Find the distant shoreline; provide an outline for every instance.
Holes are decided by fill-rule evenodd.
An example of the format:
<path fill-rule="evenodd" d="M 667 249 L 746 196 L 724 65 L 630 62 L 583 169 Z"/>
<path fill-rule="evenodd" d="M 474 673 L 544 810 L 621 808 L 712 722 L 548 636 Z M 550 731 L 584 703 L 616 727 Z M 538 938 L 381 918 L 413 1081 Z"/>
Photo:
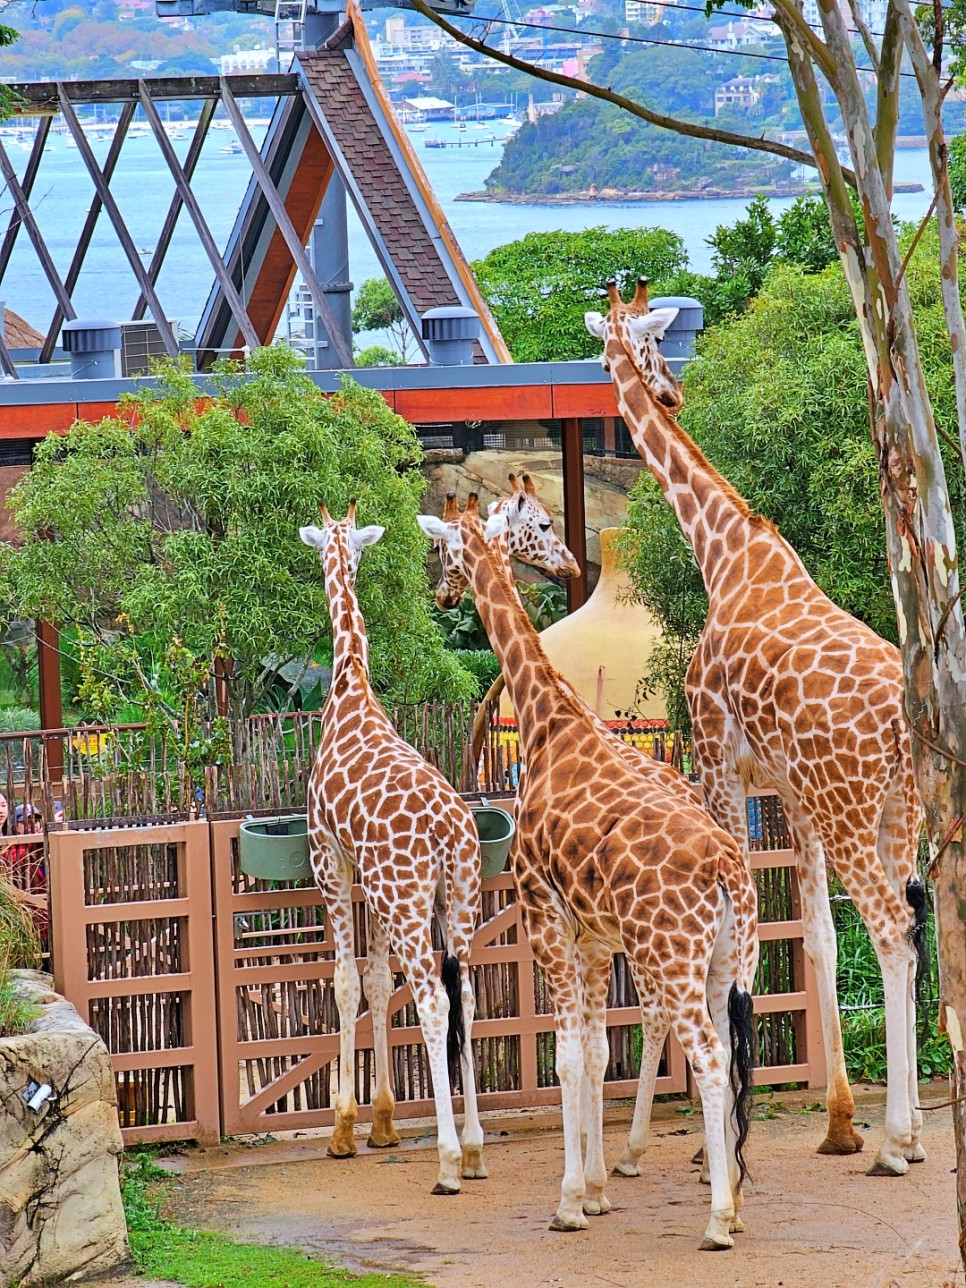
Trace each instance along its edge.
<path fill-rule="evenodd" d="M 565 205 L 607 202 L 624 203 L 667 202 L 691 200 L 752 199 L 759 196 L 772 197 L 795 197 L 819 192 L 817 185 L 793 184 L 752 186 L 727 190 L 709 187 L 676 191 L 623 191 L 611 188 L 598 190 L 551 194 L 536 193 L 532 194 L 469 192 L 455 195 L 454 201 L 528 205 Z M 922 183 L 896 183 L 895 192 L 923 192 Z"/>

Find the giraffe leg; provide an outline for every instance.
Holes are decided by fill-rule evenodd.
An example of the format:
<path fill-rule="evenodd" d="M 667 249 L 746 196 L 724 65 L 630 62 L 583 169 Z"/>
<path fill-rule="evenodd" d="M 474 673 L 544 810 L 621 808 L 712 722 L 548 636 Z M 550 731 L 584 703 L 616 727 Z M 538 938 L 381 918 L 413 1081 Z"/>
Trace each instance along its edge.
<path fill-rule="evenodd" d="M 828 1155 L 851 1154 L 862 1150 L 864 1142 L 862 1136 L 853 1128 L 854 1100 L 846 1070 L 837 992 L 837 944 L 829 897 L 825 856 L 819 839 L 798 805 L 783 797 L 783 806 L 796 857 L 803 927 L 803 946 L 815 973 L 827 1067 L 827 1099 L 828 1123 L 826 1136 L 818 1147 L 818 1153 Z"/>
<path fill-rule="evenodd" d="M 430 912 L 429 908 L 422 923 L 424 929 L 415 944 L 397 939 L 397 950 L 411 987 L 427 1052 L 432 1081 L 437 1125 L 439 1168 L 437 1181 L 431 1192 L 435 1195 L 451 1195 L 459 1193 L 461 1188 L 460 1174 L 462 1153 L 455 1124 L 447 1056 L 447 1037 L 449 1013 L 449 1000 L 436 969 L 429 932 Z"/>
<path fill-rule="evenodd" d="M 731 1050 L 731 1034 L 728 1010 L 729 992 L 737 977 L 738 962 L 734 920 L 730 902 L 726 899 L 721 924 L 714 944 L 707 982 L 708 1007 L 716 1033 L 724 1051 Z M 726 1159 L 736 1214 L 730 1228 L 732 1233 L 743 1232 L 744 1227 L 740 1214 L 743 1201 L 740 1172 L 736 1154 L 737 1138 L 734 1113 L 736 1090 L 729 1077 L 725 1092 L 724 1130 Z M 710 1183 L 710 1162 L 704 1157 L 701 1178 L 703 1183 Z"/>
<path fill-rule="evenodd" d="M 884 1139 L 869 1175 L 903 1175 L 909 1167 L 907 1155 L 913 1151 L 912 1085 L 910 1027 L 914 951 L 908 937 L 913 920 L 912 910 L 890 884 L 877 860 L 870 863 L 867 857 L 874 851 L 875 837 L 854 829 L 847 845 L 826 840 L 826 851 L 869 932 L 882 973 L 886 1028 L 887 1082 Z"/>
<path fill-rule="evenodd" d="M 462 1138 L 462 1179 L 486 1179 L 488 1175 L 482 1156 L 484 1133 L 478 1110 L 475 1071 L 472 1042 L 472 1028 L 475 1012 L 475 1000 L 468 967 L 469 947 L 467 943 L 453 947 L 460 962 L 461 984 L 461 1000 L 463 1016 L 464 1044 L 460 1059 L 460 1068 L 464 1097 L 464 1124 Z"/>
<path fill-rule="evenodd" d="M 585 1133 L 584 1150 L 584 1176 L 585 1192 L 582 1203 L 584 1214 L 599 1215 L 609 1212 L 611 1205 L 604 1192 L 607 1176 L 603 1145 L 603 1084 L 610 1052 L 606 1032 L 606 1004 L 612 966 L 612 955 L 608 947 L 588 939 L 580 944 L 578 950 L 581 990 L 582 1025 L 581 1032 L 585 1090 L 581 1129 Z"/>
<path fill-rule="evenodd" d="M 614 1170 L 613 1175 L 636 1176 L 641 1175 L 639 1163 L 647 1147 L 652 1104 L 657 1072 L 669 1027 L 667 1014 L 647 992 L 651 984 L 646 978 L 634 976 L 641 1004 L 642 1050 L 638 1086 L 633 1119 L 627 1142 Z"/>
<path fill-rule="evenodd" d="M 711 1217 L 700 1246 L 701 1250 L 710 1251 L 724 1250 L 733 1247 L 734 1242 L 732 1232 L 739 1224 L 727 1151 L 725 1126 L 727 1078 L 725 1052 L 707 1015 L 705 998 L 698 996 L 685 1008 L 674 1007 L 672 1023 L 677 1037 L 689 1060 L 701 1097 L 711 1188 Z"/>
<path fill-rule="evenodd" d="M 400 1138 L 393 1123 L 394 1101 L 388 1051 L 388 1005 L 392 990 L 392 977 L 389 965 L 389 942 L 384 923 L 371 909 L 369 915 L 368 955 L 364 974 L 365 992 L 371 1012 L 373 1029 L 375 1082 L 372 1103 L 373 1121 L 368 1143 L 371 1147 L 384 1148 L 399 1144 Z"/>
<path fill-rule="evenodd" d="M 581 1030 L 580 984 L 575 943 L 563 934 L 553 913 L 552 890 L 539 888 L 528 891 L 528 901 L 521 901 L 521 910 L 535 959 L 544 975 L 555 1019 L 555 1069 L 561 1090 L 564 1143 L 564 1174 L 559 1205 L 550 1226 L 551 1230 L 565 1232 L 586 1229 L 589 1222 L 583 1208 L 585 1186 L 581 1152 L 581 1108 L 583 1069 Z"/>
<path fill-rule="evenodd" d="M 905 903 L 907 883 L 917 878 L 916 855 L 922 820 L 921 809 L 911 771 L 908 767 L 901 780 L 893 786 L 886 800 L 877 838 L 877 851 L 887 879 L 899 898 Z M 919 1107 L 915 998 L 916 962 L 911 962 L 909 969 L 907 1020 L 907 1037 L 912 1140 L 909 1148 L 903 1152 L 908 1162 L 922 1162 L 927 1154 L 921 1142 L 922 1113 Z"/>
<path fill-rule="evenodd" d="M 335 1126 L 326 1152 L 332 1157 L 341 1158 L 354 1156 L 357 1152 L 354 1134 L 357 1106 L 354 1090 L 355 1058 L 355 1035 L 361 990 L 354 950 L 351 904 L 351 887 L 347 886 L 337 891 L 331 888 L 323 891 L 327 914 L 335 943 L 336 961 L 334 972 L 334 989 L 340 1024 L 340 1054 Z"/>

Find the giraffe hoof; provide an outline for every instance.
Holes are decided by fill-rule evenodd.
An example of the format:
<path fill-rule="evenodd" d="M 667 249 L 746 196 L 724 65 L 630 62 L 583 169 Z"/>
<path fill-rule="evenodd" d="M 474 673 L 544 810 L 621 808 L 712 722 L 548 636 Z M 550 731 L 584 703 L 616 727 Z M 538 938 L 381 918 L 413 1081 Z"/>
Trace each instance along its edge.
<path fill-rule="evenodd" d="M 904 1157 L 909 1164 L 922 1162 L 926 1159 L 927 1154 L 922 1144 L 918 1142 L 907 1150 L 904 1150 Z"/>
<path fill-rule="evenodd" d="M 904 1175 L 908 1170 L 909 1163 L 903 1158 L 885 1159 L 879 1156 L 866 1174 L 871 1177 L 894 1177 Z"/>
<path fill-rule="evenodd" d="M 604 1195 L 597 1199 L 591 1199 L 585 1197 L 582 1203 L 582 1209 L 585 1215 L 592 1216 L 597 1216 L 609 1213 L 611 1209 L 611 1205 L 609 1201 Z"/>
<path fill-rule="evenodd" d="M 370 1135 L 367 1142 L 368 1146 L 375 1149 L 385 1149 L 400 1144 L 402 1138 L 394 1131 L 387 1135 L 381 1134 L 377 1137 L 376 1132 Z"/>
<path fill-rule="evenodd" d="M 344 1159 L 356 1156 L 357 1150 L 355 1146 L 348 1147 L 338 1146 L 333 1146 L 331 1143 L 327 1148 L 327 1155 L 332 1158 L 337 1159 Z"/>
<path fill-rule="evenodd" d="M 692 1165 L 704 1166 L 704 1148 L 702 1144 L 692 1157 L 690 1161 Z"/>
<path fill-rule="evenodd" d="M 587 1217 L 582 1215 L 580 1220 L 566 1221 L 556 1214 L 550 1224 L 549 1229 L 556 1232 L 570 1232 L 587 1229 L 588 1225 Z"/>
<path fill-rule="evenodd" d="M 741 1218 L 736 1216 L 730 1224 L 730 1233 L 745 1233 L 745 1227 Z"/>
<path fill-rule="evenodd" d="M 639 1164 L 629 1160 L 626 1161 L 622 1159 L 616 1165 L 613 1169 L 611 1175 L 615 1176 L 632 1177 L 639 1177 L 641 1174 Z"/>
<path fill-rule="evenodd" d="M 698 1250 L 715 1252 L 727 1250 L 734 1247 L 733 1241 L 729 1238 L 727 1242 L 726 1241 L 706 1236 L 702 1239 Z"/>
<path fill-rule="evenodd" d="M 431 1193 L 436 1196 L 452 1196 L 460 1193 L 460 1188 L 458 1184 L 455 1188 L 445 1185 L 441 1182 L 437 1182 L 432 1189 Z"/>
<path fill-rule="evenodd" d="M 829 1135 L 822 1141 L 817 1150 L 820 1155 L 846 1155 L 861 1152 L 864 1144 L 864 1139 L 859 1133 L 852 1131 L 849 1135 L 833 1137 Z"/>

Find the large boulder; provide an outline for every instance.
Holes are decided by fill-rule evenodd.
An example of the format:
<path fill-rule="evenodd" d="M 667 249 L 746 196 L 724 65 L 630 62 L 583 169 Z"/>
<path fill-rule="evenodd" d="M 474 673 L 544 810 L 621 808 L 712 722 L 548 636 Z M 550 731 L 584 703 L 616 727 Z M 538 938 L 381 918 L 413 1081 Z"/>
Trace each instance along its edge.
<path fill-rule="evenodd" d="M 120 1193 L 118 1163 L 123 1147 L 117 1112 L 114 1075 L 106 1046 L 66 1000 L 52 990 L 50 977 L 36 971 L 14 972 L 14 986 L 19 996 L 37 1009 L 37 1016 L 26 1034 L 0 1038 L 0 1282 L 25 1288 L 78 1279 L 116 1267 L 130 1256 Z M 31 1087 L 41 1092 L 32 1109 L 26 1095 Z M 52 1089 L 44 1099 L 43 1087 Z"/>

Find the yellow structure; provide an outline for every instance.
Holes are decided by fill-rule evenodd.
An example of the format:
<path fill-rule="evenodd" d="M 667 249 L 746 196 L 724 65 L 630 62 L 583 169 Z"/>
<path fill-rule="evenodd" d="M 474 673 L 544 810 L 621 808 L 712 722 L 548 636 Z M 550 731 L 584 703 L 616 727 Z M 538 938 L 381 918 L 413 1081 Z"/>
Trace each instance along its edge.
<path fill-rule="evenodd" d="M 601 573 L 593 594 L 579 610 L 546 628 L 539 636 L 550 662 L 573 686 L 585 701 L 605 720 L 613 721 L 617 711 L 625 712 L 633 707 L 636 691 L 648 656 L 661 635 L 658 626 L 643 607 L 623 600 L 630 588 L 627 578 L 617 567 L 614 546 L 618 528 L 605 528 L 600 531 L 601 555 Z M 642 703 L 636 714 L 647 720 L 662 720 L 667 717 L 663 701 L 655 695 Z M 505 692 L 501 701 L 501 716 L 513 719 L 512 707 Z"/>

